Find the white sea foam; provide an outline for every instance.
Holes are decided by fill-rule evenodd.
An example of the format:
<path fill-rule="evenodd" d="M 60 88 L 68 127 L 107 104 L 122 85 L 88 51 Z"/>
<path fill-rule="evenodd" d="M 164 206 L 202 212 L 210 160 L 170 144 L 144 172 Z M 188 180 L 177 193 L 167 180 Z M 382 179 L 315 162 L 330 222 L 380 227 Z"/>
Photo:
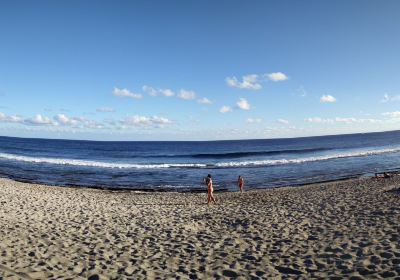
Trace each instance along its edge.
<path fill-rule="evenodd" d="M 400 148 L 395 148 L 391 149 L 384 149 L 370 150 L 329 155 L 312 157 L 287 159 L 264 160 L 250 161 L 221 162 L 213 164 L 197 163 L 165 163 L 145 164 L 123 163 L 114 163 L 95 161 L 57 158 L 35 157 L 24 156 L 5 153 L 0 153 L 0 158 L 17 161 L 37 163 L 41 163 L 61 165 L 86 166 L 90 167 L 111 168 L 117 168 L 124 169 L 128 168 L 133 169 L 153 169 L 176 168 L 222 168 L 237 167 L 268 166 L 290 164 L 298 164 L 308 162 L 321 161 L 335 159 L 355 157 L 362 157 L 387 153 L 391 153 L 400 152 Z"/>
<path fill-rule="evenodd" d="M 392 153 L 399 152 L 400 148 L 396 148 L 392 149 L 383 149 L 362 151 L 345 153 L 341 154 L 336 154 L 321 156 L 301 158 L 287 159 L 266 160 L 250 161 L 231 162 L 227 162 L 217 163 L 216 166 L 221 167 L 239 167 L 262 166 L 280 165 L 287 164 L 296 164 L 309 162 L 320 161 L 335 159 L 355 157 L 362 157 L 387 153 Z"/>
<path fill-rule="evenodd" d="M 119 163 L 113 163 L 94 161 L 71 159 L 54 158 L 34 157 L 23 156 L 17 155 L 4 153 L 0 153 L 0 158 L 18 161 L 37 163 L 43 163 L 61 165 L 87 166 L 89 167 L 112 168 L 118 168 L 122 169 L 127 168 L 148 169 L 169 168 L 175 167 L 178 168 L 197 168 L 206 167 L 206 164 L 193 164 L 189 163 L 179 164 L 180 163 L 174 164 L 175 163 L 167 164 L 141 164 Z"/>

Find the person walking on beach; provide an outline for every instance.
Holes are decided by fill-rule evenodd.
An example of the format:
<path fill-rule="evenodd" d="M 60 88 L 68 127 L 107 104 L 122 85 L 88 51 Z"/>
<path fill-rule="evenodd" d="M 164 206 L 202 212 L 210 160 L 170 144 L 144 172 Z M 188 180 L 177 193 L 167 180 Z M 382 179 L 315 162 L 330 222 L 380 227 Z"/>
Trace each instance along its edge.
<path fill-rule="evenodd" d="M 213 195 L 213 184 L 212 179 L 210 174 L 207 174 L 209 175 L 205 178 L 205 182 L 207 186 L 208 192 L 208 200 L 207 204 L 210 204 L 212 201 L 215 205 L 216 202 L 215 199 Z"/>
<path fill-rule="evenodd" d="M 240 191 L 242 194 L 244 187 L 244 180 L 242 176 L 240 175 L 239 175 L 237 183 Z"/>

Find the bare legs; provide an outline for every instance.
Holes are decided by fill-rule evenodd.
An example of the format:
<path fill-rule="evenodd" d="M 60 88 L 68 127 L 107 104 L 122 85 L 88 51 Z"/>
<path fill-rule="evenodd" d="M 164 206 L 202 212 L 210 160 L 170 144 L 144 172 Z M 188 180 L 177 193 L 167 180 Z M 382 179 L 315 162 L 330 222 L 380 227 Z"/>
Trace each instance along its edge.
<path fill-rule="evenodd" d="M 215 205 L 216 202 L 213 194 L 213 190 L 212 188 L 208 188 L 208 200 L 207 204 L 210 204 L 212 201 Z"/>

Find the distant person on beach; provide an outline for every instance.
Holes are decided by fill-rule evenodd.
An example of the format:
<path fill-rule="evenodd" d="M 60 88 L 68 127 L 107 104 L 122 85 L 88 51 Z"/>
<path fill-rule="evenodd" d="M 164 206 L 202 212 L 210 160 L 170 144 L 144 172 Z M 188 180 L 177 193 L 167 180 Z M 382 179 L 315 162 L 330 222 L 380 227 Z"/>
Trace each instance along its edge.
<path fill-rule="evenodd" d="M 212 201 L 215 205 L 216 202 L 215 199 L 213 195 L 213 184 L 212 179 L 210 174 L 207 174 L 209 175 L 205 178 L 205 182 L 207 186 L 208 192 L 208 200 L 207 204 L 210 204 Z"/>
<path fill-rule="evenodd" d="M 242 176 L 240 175 L 239 175 L 237 183 L 240 191 L 242 194 L 244 187 L 244 180 Z"/>

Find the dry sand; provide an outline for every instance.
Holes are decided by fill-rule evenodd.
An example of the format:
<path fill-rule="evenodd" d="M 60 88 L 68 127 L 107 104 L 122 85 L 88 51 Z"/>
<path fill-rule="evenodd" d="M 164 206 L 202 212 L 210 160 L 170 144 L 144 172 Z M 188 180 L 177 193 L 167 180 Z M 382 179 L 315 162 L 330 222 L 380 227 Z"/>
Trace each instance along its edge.
<path fill-rule="evenodd" d="M 400 196 L 389 190 L 400 186 L 400 178 L 374 180 L 362 179 L 298 187 L 251 191 L 244 193 L 216 193 L 219 204 L 209 207 L 205 204 L 207 194 L 161 193 L 142 193 L 42 186 L 0 179 L 0 279 L 97 279 L 179 279 L 225 279 L 230 277 L 238 279 L 307 279 L 311 278 L 340 279 L 383 278 L 400 279 Z"/>

